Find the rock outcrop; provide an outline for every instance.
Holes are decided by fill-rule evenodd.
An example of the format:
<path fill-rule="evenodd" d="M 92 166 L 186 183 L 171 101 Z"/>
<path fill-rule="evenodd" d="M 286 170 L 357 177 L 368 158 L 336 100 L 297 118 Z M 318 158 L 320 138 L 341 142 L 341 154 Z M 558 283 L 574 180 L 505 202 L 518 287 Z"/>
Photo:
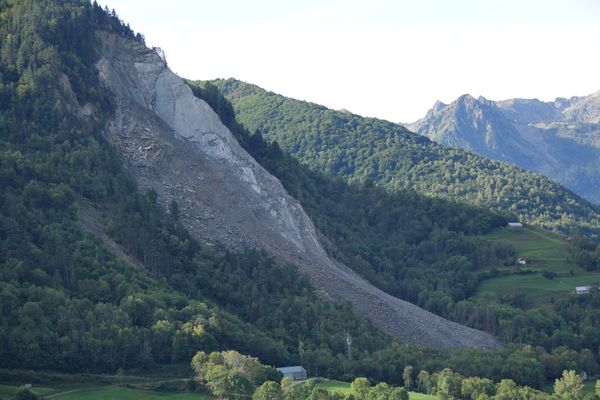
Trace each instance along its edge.
<path fill-rule="evenodd" d="M 279 260 L 297 265 L 301 271 L 308 273 L 318 293 L 326 297 L 346 300 L 382 328 L 403 341 L 443 349 L 464 347 L 496 349 L 501 344 L 491 335 L 449 321 L 389 295 L 371 285 L 348 268 L 331 260 L 321 246 L 315 227 L 298 202 L 287 193 L 279 181 L 258 164 L 240 145 L 214 112 L 204 101 L 194 97 L 189 87 L 178 77 L 170 71 L 156 53 L 137 43 L 108 35 L 102 35 L 102 56 L 97 65 L 101 77 L 114 93 L 117 107 L 114 119 L 107 130 L 108 138 L 121 154 L 142 190 L 154 189 L 160 202 L 165 208 L 173 199 L 178 203 L 182 221 L 193 233 L 210 242 L 222 244 L 232 249 L 255 248 L 263 249 Z"/>

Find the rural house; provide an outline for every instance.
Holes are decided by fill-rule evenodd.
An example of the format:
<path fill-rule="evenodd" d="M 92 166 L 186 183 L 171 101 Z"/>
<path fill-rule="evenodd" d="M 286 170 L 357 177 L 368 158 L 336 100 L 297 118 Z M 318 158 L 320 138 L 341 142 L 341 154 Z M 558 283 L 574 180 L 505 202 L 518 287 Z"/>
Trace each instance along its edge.
<path fill-rule="evenodd" d="M 285 367 L 277 368 L 277 372 L 278 370 L 283 376 L 291 379 L 295 381 L 301 380 L 305 380 L 307 377 L 307 371 L 301 366 L 291 366 L 289 367 Z"/>
<path fill-rule="evenodd" d="M 591 286 L 577 286 L 576 289 L 576 293 L 579 294 L 585 294 L 590 292 L 593 287 Z"/>

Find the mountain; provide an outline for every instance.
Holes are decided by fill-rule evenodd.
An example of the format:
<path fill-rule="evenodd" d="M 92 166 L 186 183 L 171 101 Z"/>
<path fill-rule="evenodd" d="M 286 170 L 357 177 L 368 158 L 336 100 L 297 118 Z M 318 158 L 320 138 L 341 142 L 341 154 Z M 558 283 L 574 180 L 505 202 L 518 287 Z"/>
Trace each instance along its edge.
<path fill-rule="evenodd" d="M 179 221 L 178 205 L 173 201 L 167 210 L 160 206 L 156 191 L 143 192 L 122 161 L 126 158 L 109 143 L 111 121 L 120 121 L 124 108 L 115 94 L 101 81 L 97 65 L 102 59 L 102 40 L 126 41 L 142 50 L 143 40 L 112 13 L 86 1 L 23 0 L 0 3 L 0 265 L 0 368 L 15 370 L 114 373 L 121 369 L 181 376 L 197 350 L 212 351 L 236 349 L 273 365 L 298 363 L 300 341 L 303 361 L 309 369 L 339 376 L 354 366 L 353 360 L 346 364 L 345 342 L 350 335 L 357 360 L 387 347 L 392 340 L 346 304 L 319 298 L 308 278 L 292 266 L 281 263 L 257 250 L 231 251 L 193 236 Z M 143 113 L 164 131 L 169 126 L 154 113 Z M 140 54 L 156 57 L 147 49 Z M 128 107 L 142 107 L 132 100 Z M 130 85 L 131 93 L 142 94 Z M 3 382 L 12 379 L 3 373 Z M 140 155 L 150 150 L 141 148 Z M 20 377 L 14 381 L 31 380 Z"/>
<path fill-rule="evenodd" d="M 527 170 L 540 173 L 554 179 L 594 203 L 600 203 L 600 106 L 600 91 L 585 97 L 559 98 L 552 102 L 543 102 L 536 99 L 514 99 L 496 102 L 480 97 L 476 99 L 466 94 L 447 106 L 437 102 L 424 118 L 405 126 L 410 129 L 443 145 L 465 149 L 489 158 L 513 163 Z"/>
<path fill-rule="evenodd" d="M 405 342 L 446 349 L 461 347 L 497 348 L 498 344 L 491 336 L 446 320 L 406 302 L 393 297 L 376 288 L 347 267 L 330 259 L 321 245 L 315 227 L 298 202 L 287 193 L 279 181 L 258 164 L 238 143 L 236 139 L 204 101 L 195 97 L 189 87 L 168 69 L 158 54 L 139 43 L 108 35 L 103 35 L 101 57 L 97 64 L 101 78 L 116 96 L 116 116 L 108 128 L 110 142 L 121 153 L 142 190 L 153 190 L 165 210 L 174 201 L 178 204 L 180 219 L 191 232 L 206 240 L 223 245 L 233 250 L 248 248 L 262 249 L 282 262 L 294 264 L 309 275 L 317 291 L 327 298 L 342 299 L 349 302 L 383 329 Z"/>
<path fill-rule="evenodd" d="M 2 156 L 2 250 L 0 259 L 3 303 L 2 330 L 2 366 L 105 371 L 189 360 L 193 348 L 221 349 L 231 347 L 254 353 L 271 362 L 288 362 L 298 356 L 298 341 L 303 341 L 307 356 L 322 368 L 337 368 L 336 354 L 344 353 L 347 334 L 355 338 L 356 352 L 382 350 L 390 340 L 347 306 L 347 301 L 382 328 L 403 341 L 442 349 L 469 348 L 498 348 L 499 342 L 490 334 L 457 324 L 384 292 L 328 254 L 331 250 L 301 206 L 278 181 L 247 153 L 206 102 L 194 96 L 190 88 L 167 68 L 163 60 L 113 14 L 86 2 L 22 1 L 2 4 L 1 122 Z M 468 261 L 457 263 L 455 257 L 450 260 L 455 268 L 469 268 Z M 429 226 L 425 234 L 412 242 L 420 243 L 434 227 Z M 373 226 L 381 221 L 371 216 Z M 37 51 L 46 48 L 42 58 Z"/>
<path fill-rule="evenodd" d="M 600 222 L 596 207 L 560 185 L 542 175 L 527 172 L 506 162 L 492 161 L 461 149 L 444 147 L 410 131 L 398 124 L 339 112 L 314 104 L 285 97 L 262 89 L 254 85 L 230 79 L 212 81 L 232 104 L 239 122 L 251 131 L 258 131 L 268 140 L 277 142 L 283 149 L 311 167 L 341 176 L 352 182 L 376 182 L 391 191 L 409 189 L 427 195 L 471 204 L 514 214 L 517 219 L 568 232 L 573 227 L 597 232 Z M 493 137 L 472 133 L 483 144 L 489 141 L 489 146 L 507 152 L 527 146 L 517 138 L 507 146 Z M 486 112 L 496 112 L 489 102 L 465 96 L 460 101 L 468 109 L 484 103 Z M 438 103 L 429 114 L 432 118 L 436 111 L 448 108 L 444 104 Z M 486 125 L 477 124 L 478 131 L 485 132 Z"/>
<path fill-rule="evenodd" d="M 39 381 L 39 369 L 75 373 L 140 374 L 165 377 L 189 377 L 186 367 L 194 355 L 195 366 L 224 362 L 230 367 L 244 360 L 233 349 L 273 365 L 303 364 L 313 374 L 349 379 L 359 375 L 400 385 L 406 382 L 402 373 L 410 365 L 422 376 L 449 367 L 467 376 L 480 375 L 497 381 L 507 378 L 539 388 L 572 367 L 596 375 L 600 332 L 596 294 L 577 296 L 555 291 L 540 304 L 499 292 L 495 298 L 476 296 L 482 283 L 496 277 L 539 276 L 536 285 L 553 288 L 552 276 L 579 283 L 581 268 L 600 269 L 600 246 L 577 234 L 568 243 L 559 235 L 544 235 L 549 246 L 562 245 L 561 257 L 573 257 L 572 264 L 555 269 L 533 263 L 534 271 L 515 269 L 516 247 L 492 238 L 513 234 L 500 228 L 515 216 L 404 189 L 386 190 L 369 179 L 350 181 L 299 161 L 257 132 L 250 132 L 240 123 L 233 107 L 215 85 L 185 82 L 168 70 L 162 58 L 112 12 L 88 1 L 17 0 L 0 3 L 0 306 L 0 363 L 3 381 Z M 248 386 L 238 374 L 215 369 L 219 383 Z M 441 376 L 460 382 L 460 375 L 444 369 Z M 413 142 L 415 160 L 427 153 Z M 411 134 L 410 139 L 428 144 L 427 139 Z M 328 118 L 309 122 L 330 126 Z M 500 348 L 496 336 L 511 344 Z M 180 384 L 161 380 L 160 387 Z"/>

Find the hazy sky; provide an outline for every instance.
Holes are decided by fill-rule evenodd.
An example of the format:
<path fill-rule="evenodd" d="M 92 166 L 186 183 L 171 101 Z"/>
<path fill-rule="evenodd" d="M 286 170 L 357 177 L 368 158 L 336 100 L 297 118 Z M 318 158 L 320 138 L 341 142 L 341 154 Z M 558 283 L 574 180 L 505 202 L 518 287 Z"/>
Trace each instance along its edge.
<path fill-rule="evenodd" d="M 169 65 L 179 75 L 190 79 L 237 78 L 287 96 L 314 102 L 338 109 L 345 108 L 355 113 L 409 123 L 423 116 L 436 100 L 448 102 L 465 93 L 497 100 L 515 97 L 534 97 L 549 101 L 558 96 L 584 95 L 600 90 L 600 0 L 325 0 L 103 0 L 99 2 L 112 8 L 136 31 L 144 34 L 148 45 L 161 47 L 165 51 Z"/>

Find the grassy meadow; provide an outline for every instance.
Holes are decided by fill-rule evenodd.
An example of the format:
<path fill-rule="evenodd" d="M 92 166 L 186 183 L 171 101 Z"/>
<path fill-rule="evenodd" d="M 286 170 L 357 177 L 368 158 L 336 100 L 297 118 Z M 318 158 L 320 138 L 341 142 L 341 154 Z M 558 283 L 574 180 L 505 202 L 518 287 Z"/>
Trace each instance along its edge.
<path fill-rule="evenodd" d="M 155 399 L 170 400 L 207 400 L 212 398 L 205 395 L 194 393 L 178 393 L 160 392 L 129 388 L 112 385 L 63 385 L 55 387 L 48 387 L 42 386 L 38 387 L 34 385 L 30 390 L 43 399 L 62 400 L 102 400 L 106 399 L 119 400 L 151 400 Z M 11 399 L 17 392 L 20 386 L 8 385 L 0 385 L 0 397 L 4 399 Z"/>
<path fill-rule="evenodd" d="M 350 383 L 341 381 L 333 380 L 320 380 L 317 382 L 317 386 L 324 388 L 331 392 L 338 392 L 344 394 L 350 393 Z M 409 400 L 428 400 L 435 399 L 436 397 L 420 393 L 410 392 L 409 395 Z"/>
<path fill-rule="evenodd" d="M 484 239 L 496 242 L 503 242 L 511 245 L 517 250 L 517 257 L 522 257 L 526 259 L 527 265 L 510 266 L 498 270 L 502 275 L 482 281 L 475 296 L 482 300 L 494 301 L 503 296 L 524 296 L 527 300 L 535 302 L 547 302 L 554 296 L 575 293 L 575 287 L 594 283 L 600 281 L 600 275 L 588 272 L 577 266 L 569 257 L 567 237 L 560 234 L 529 226 L 521 230 L 498 229 L 491 233 L 484 236 Z M 556 274 L 552 279 L 543 275 L 543 272 Z"/>
<path fill-rule="evenodd" d="M 160 392 L 130 388 L 112 385 L 82 385 L 73 384 L 71 385 L 62 385 L 54 387 L 40 386 L 31 387 L 31 391 L 43 399 L 62 400 L 102 400 L 106 399 L 117 400 L 205 400 L 213 399 L 209 396 L 195 393 L 180 393 Z M 318 380 L 317 386 L 324 388 L 331 392 L 339 392 L 343 394 L 350 393 L 350 383 L 334 380 Z M 5 399 L 11 399 L 17 392 L 20 386 L 12 385 L 0 385 L 0 398 Z M 428 400 L 435 399 L 435 396 L 426 395 L 421 393 L 409 392 L 410 400 Z"/>

